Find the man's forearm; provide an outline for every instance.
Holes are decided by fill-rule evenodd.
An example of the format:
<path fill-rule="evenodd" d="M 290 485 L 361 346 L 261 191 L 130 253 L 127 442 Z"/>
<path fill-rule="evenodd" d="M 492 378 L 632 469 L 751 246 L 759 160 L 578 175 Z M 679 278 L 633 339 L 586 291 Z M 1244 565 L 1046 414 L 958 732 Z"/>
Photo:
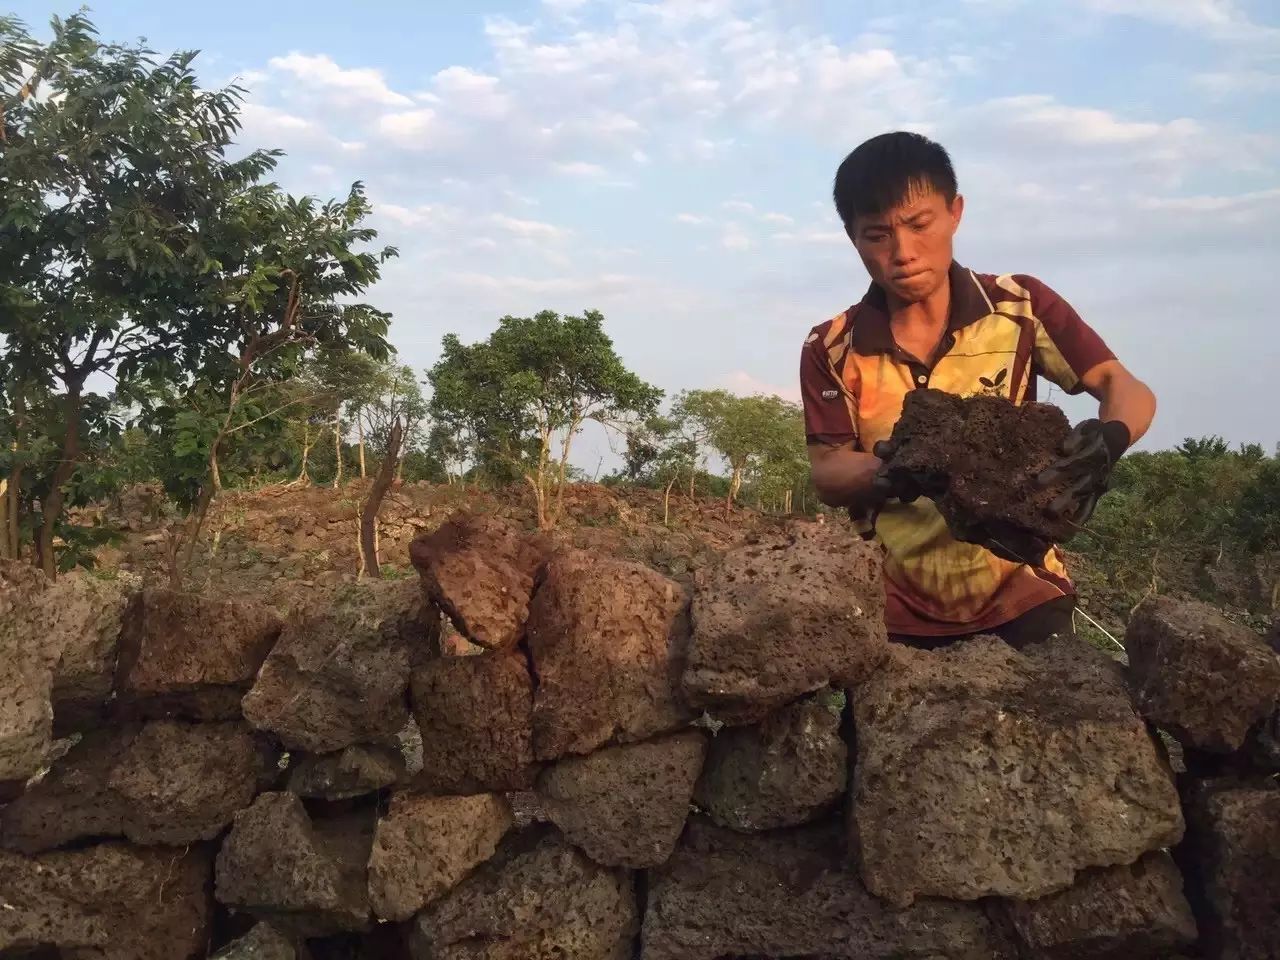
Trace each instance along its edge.
<path fill-rule="evenodd" d="M 873 483 L 882 462 L 874 455 L 857 451 L 847 447 L 825 447 L 819 449 L 811 448 L 812 475 L 815 488 L 821 500 L 827 505 L 837 507 L 848 507 L 856 511 L 864 510 L 874 506 L 877 496 Z"/>
<path fill-rule="evenodd" d="M 1121 421 L 1129 428 L 1130 443 L 1136 443 L 1148 430 L 1154 417 L 1156 406 L 1155 396 L 1147 386 L 1133 377 L 1129 382 L 1119 385 L 1104 397 L 1100 405 L 1100 418 L 1104 421 Z"/>
<path fill-rule="evenodd" d="M 1102 422 L 1119 421 L 1128 428 L 1130 444 L 1135 443 L 1146 433 L 1152 422 L 1156 409 L 1156 398 L 1152 391 L 1118 362 L 1113 360 L 1100 366 L 1085 376 L 1084 385 L 1100 401 L 1099 418 Z"/>

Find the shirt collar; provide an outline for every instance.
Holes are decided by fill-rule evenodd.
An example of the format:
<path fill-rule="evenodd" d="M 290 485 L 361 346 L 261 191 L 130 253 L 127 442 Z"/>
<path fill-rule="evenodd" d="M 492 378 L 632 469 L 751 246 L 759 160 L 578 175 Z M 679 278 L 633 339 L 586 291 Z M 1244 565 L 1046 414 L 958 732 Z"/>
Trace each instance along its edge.
<path fill-rule="evenodd" d="M 883 289 L 873 282 L 860 303 L 850 310 L 850 344 L 857 353 L 865 355 L 894 352 L 895 346 L 888 315 L 887 300 Z M 947 330 L 955 331 L 976 321 L 992 312 L 990 303 L 974 274 L 953 260 L 948 272 L 951 298 Z"/>

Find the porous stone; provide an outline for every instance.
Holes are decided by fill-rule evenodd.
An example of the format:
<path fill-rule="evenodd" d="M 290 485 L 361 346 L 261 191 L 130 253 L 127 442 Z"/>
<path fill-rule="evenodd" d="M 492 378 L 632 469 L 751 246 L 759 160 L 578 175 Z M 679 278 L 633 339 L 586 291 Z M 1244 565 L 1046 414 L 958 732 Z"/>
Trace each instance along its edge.
<path fill-rule="evenodd" d="M 1135 701 L 1142 714 L 1158 726 L 1174 734 L 1186 746 L 1223 754 L 1241 748 L 1251 727 L 1275 712 L 1280 701 L 1280 657 L 1252 630 L 1230 622 L 1211 606 L 1197 601 L 1155 596 L 1141 603 L 1130 619 L 1125 637 Z"/>
<path fill-rule="evenodd" d="M 686 726 L 694 717 L 677 692 L 688 642 L 688 599 L 680 585 L 642 565 L 606 558 L 567 548 L 554 554 L 545 566 L 531 606 L 527 630 L 529 650 L 539 681 L 534 704 L 534 745 L 536 758 L 550 761 L 567 753 L 585 754 L 609 742 L 633 742 Z"/>
<path fill-rule="evenodd" d="M 138 848 L 119 843 L 106 843 L 72 850 L 51 852 L 32 857 L 0 850 L 0 956 L 42 955 L 41 949 L 53 949 L 63 960 L 192 960 L 204 956 L 211 906 L 207 885 L 211 854 L 205 849 Z"/>
<path fill-rule="evenodd" d="M 52 698 L 56 733 L 82 729 L 101 721 L 112 692 L 119 639 L 123 628 L 123 619 L 133 594 L 127 584 L 120 581 L 102 580 L 85 573 L 75 573 L 59 577 L 43 595 L 43 627 L 60 651 L 53 672 Z"/>
<path fill-rule="evenodd" d="M 378 821 L 369 866 L 370 899 L 375 915 L 384 919 L 402 922 L 449 891 L 477 866 L 491 857 L 513 821 L 511 808 L 503 797 L 493 794 L 440 797 L 401 792 L 393 795 L 388 812 Z"/>
<path fill-rule="evenodd" d="M 630 960 L 638 919 L 632 875 L 627 871 L 599 866 L 575 849 L 551 828 L 534 828 L 509 836 L 495 856 L 445 896 L 422 911 L 414 921 L 411 942 L 413 960 Z"/>
<path fill-rule="evenodd" d="M 879 550 L 858 538 L 847 524 L 798 525 L 785 534 L 772 535 L 736 548 L 697 585 L 693 602 L 693 637 L 681 689 L 691 704 L 708 709 L 717 719 L 733 723 L 755 723 L 777 707 L 828 685 L 850 686 L 870 675 L 883 662 L 887 648 Z"/>
<path fill-rule="evenodd" d="M 662 863 L 670 856 L 689 813 L 690 801 L 706 750 L 706 738 L 701 732 L 689 731 L 638 743 L 605 748 L 585 757 L 567 757 L 540 773 L 536 787 L 548 817 L 563 831 L 567 839 L 603 865 L 642 868 Z"/>
<path fill-rule="evenodd" d="M 257 923 L 248 933 L 228 944 L 213 955 L 212 960 L 299 960 L 299 954 L 291 940 L 273 927 L 265 923 Z"/>
<path fill-rule="evenodd" d="M 264 756 L 248 727 L 242 723 L 191 724 L 169 721 L 145 723 L 112 770 L 106 787 L 120 803 L 124 836 L 138 843 L 180 845 L 214 838 L 229 824 L 236 811 L 248 806 L 255 796 Z"/>
<path fill-rule="evenodd" d="M 423 744 L 423 768 L 413 785 L 423 793 L 461 794 L 528 789 L 533 784 L 534 771 L 532 749 L 532 682 L 522 654 L 497 651 L 474 656 L 448 657 L 420 664 L 413 672 L 412 701 Z"/>
<path fill-rule="evenodd" d="M 0 813 L 0 839 L 5 847 L 31 853 L 55 848 L 83 838 L 122 836 L 142 844 L 186 845 L 216 837 L 239 810 L 254 800 L 265 757 L 249 729 L 242 723 L 191 724 L 178 721 L 155 721 L 144 724 L 133 723 L 89 732 L 51 767 L 48 773 Z"/>
<path fill-rule="evenodd" d="M 692 820 L 671 860 L 650 872 L 642 936 L 641 960 L 721 960 L 725 958 L 795 957 L 835 960 L 991 960 L 1005 949 L 983 910 L 978 905 L 923 899 L 907 910 L 896 910 L 870 894 L 842 862 L 842 838 L 836 826 L 825 824 L 772 833 L 743 834 L 721 829 L 700 818 Z"/>
<path fill-rule="evenodd" d="M 124 616 L 116 670 L 116 689 L 124 712 L 145 717 L 173 716 L 203 721 L 240 718 L 240 700 L 252 684 L 264 660 L 280 633 L 281 621 L 267 608 L 244 601 L 224 601 L 163 589 L 146 589 L 134 598 Z"/>
<path fill-rule="evenodd" d="M 1075 960 L 1084 956 L 1096 960 L 1163 960 L 1193 948 L 1197 937 L 1196 924 L 1182 890 L 1182 877 L 1167 851 L 1147 853 L 1134 864 L 1083 871 L 1070 889 L 1033 901 L 1011 901 L 1005 906 L 1018 942 L 1026 955 L 1047 960 Z"/>
<path fill-rule="evenodd" d="M 1047 509 L 1063 491 L 1059 486 L 1040 486 L 1036 476 L 1060 458 L 1060 449 L 1071 429 L 1063 413 L 1056 405 L 1039 403 L 1015 405 L 1002 395 L 961 396 L 932 388 L 909 391 L 888 443 L 892 451 L 885 459 L 885 469 L 892 482 L 910 481 L 934 501 L 956 539 L 979 542 L 990 536 L 1013 548 L 1029 535 L 1050 542 L 1066 541 L 1077 532 L 1073 524 Z"/>
<path fill-rule="evenodd" d="M 971 899 L 994 895 L 1030 900 L 1067 888 L 1080 869 L 1135 861 L 1142 853 L 1178 842 L 1185 826 L 1169 768 L 1128 699 L 1118 665 L 1075 638 L 1045 642 L 1019 654 L 995 637 L 979 637 L 937 652 L 896 647 L 886 668 L 852 692 L 858 753 L 851 787 L 850 828 L 863 880 L 874 894 L 905 906 L 921 895 Z"/>
<path fill-rule="evenodd" d="M 410 546 L 410 558 L 422 577 L 429 596 L 446 613 L 464 637 L 486 648 L 504 648 L 513 645 L 523 634 L 533 591 L 534 574 L 542 560 L 542 546 L 507 522 L 489 516 L 462 512 L 450 516 L 438 529 L 415 539 Z"/>
<path fill-rule="evenodd" d="M 1217 960 L 1274 960 L 1280 950 L 1280 786 L 1268 778 L 1249 781 L 1230 779 L 1188 782 L 1184 790 L 1189 828 L 1185 844 L 1177 852 L 1188 882 L 1188 894 L 1197 915 L 1206 955 Z"/>
<path fill-rule="evenodd" d="M 302 797 L 336 800 L 347 799 L 375 792 L 403 781 L 407 775 L 405 760 L 399 749 L 379 745 L 357 744 L 334 753 L 297 755 L 290 758 L 288 789 Z"/>
<path fill-rule="evenodd" d="M 840 711 L 844 696 L 828 690 L 777 710 L 757 726 L 725 728 L 713 738 L 695 794 L 696 804 L 719 825 L 742 831 L 768 830 L 807 823 L 833 808 L 844 793 L 848 775 L 848 750 L 840 735 Z"/>
<path fill-rule="evenodd" d="M 409 675 L 409 652 L 391 624 L 374 625 L 355 611 L 337 611 L 321 616 L 291 618 L 242 703 L 245 718 L 256 727 L 274 734 L 289 748 L 318 753 L 336 751 L 357 743 L 393 743 L 409 718 L 406 697 Z"/>
<path fill-rule="evenodd" d="M 316 936 L 347 930 L 366 930 L 370 922 L 366 869 L 372 844 L 373 821 L 367 810 L 333 818 L 312 820 L 295 794 L 279 792 L 261 794 L 250 807 L 237 813 L 216 860 L 216 897 L 221 904 L 250 913 L 293 935 Z"/>
<path fill-rule="evenodd" d="M 45 630 L 40 626 L 42 594 L 49 586 L 39 571 L 15 561 L 0 561 L 0 799 L 19 792 L 26 781 L 41 769 L 51 745 L 53 711 L 52 707 L 53 667 L 59 652 L 47 646 Z"/>

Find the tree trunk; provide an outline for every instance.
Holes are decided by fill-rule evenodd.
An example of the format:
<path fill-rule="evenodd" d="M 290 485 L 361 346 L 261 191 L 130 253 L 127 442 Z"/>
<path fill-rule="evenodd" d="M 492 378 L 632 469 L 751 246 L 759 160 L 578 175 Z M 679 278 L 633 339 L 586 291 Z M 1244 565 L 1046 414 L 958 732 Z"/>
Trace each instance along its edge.
<path fill-rule="evenodd" d="M 57 522 L 60 516 L 65 497 L 64 487 L 74 475 L 80 451 L 80 435 L 83 381 L 70 381 L 65 401 L 65 434 L 61 456 L 52 477 L 50 490 L 42 505 L 42 519 L 37 548 L 37 555 L 41 569 L 51 578 L 56 576 L 57 567 L 53 544 Z"/>
<path fill-rule="evenodd" d="M 302 456 L 300 473 L 296 482 L 304 484 L 308 483 L 309 479 L 307 475 L 308 462 L 311 445 L 309 430 L 309 424 L 304 423 L 304 436 L 302 448 Z"/>
<path fill-rule="evenodd" d="M 7 517 L 7 526 L 0 534 L 5 539 L 8 549 L 8 556 L 12 559 L 20 559 L 20 498 L 22 469 L 18 461 L 18 455 L 20 448 L 20 438 L 25 425 L 25 398 L 21 387 L 15 380 L 13 391 L 14 437 L 10 445 L 14 463 L 8 481 L 7 498 L 8 502 Z"/>
<path fill-rule="evenodd" d="M 730 510 L 734 503 L 742 481 L 742 466 L 731 465 L 732 470 L 728 492 L 726 500 L 726 510 Z"/>
<path fill-rule="evenodd" d="M 571 421 L 569 428 L 566 433 L 561 455 L 558 465 L 558 481 L 552 518 L 553 523 L 557 521 L 562 508 L 563 494 L 566 480 L 567 466 L 571 443 L 575 432 L 579 429 L 581 421 Z"/>
<path fill-rule="evenodd" d="M 367 478 L 366 465 L 365 446 L 363 424 L 363 420 L 357 416 L 358 438 L 359 462 L 360 475 L 361 479 Z"/>
<path fill-rule="evenodd" d="M 212 490 L 215 492 L 221 491 L 222 487 L 218 462 L 218 453 L 216 445 L 211 451 L 209 463 L 209 477 Z"/>
<path fill-rule="evenodd" d="M 688 496 L 691 501 L 695 495 L 695 486 L 696 468 L 691 466 L 688 491 Z"/>
<path fill-rule="evenodd" d="M 785 514 L 790 515 L 792 512 L 792 492 L 789 488 L 784 495 L 783 509 Z"/>
<path fill-rule="evenodd" d="M 535 475 L 525 474 L 525 478 L 534 492 L 537 524 L 539 530 L 548 529 L 546 510 L 546 498 L 540 479 Z"/>
<path fill-rule="evenodd" d="M 340 488 L 342 482 L 343 468 L 343 464 L 341 440 L 342 431 L 340 417 L 335 420 L 334 433 L 335 459 L 335 471 L 334 489 Z"/>
<path fill-rule="evenodd" d="M 663 522 L 665 526 L 669 525 L 669 512 L 670 494 L 673 486 L 678 478 L 678 473 L 669 481 L 664 492 L 664 517 Z"/>
<path fill-rule="evenodd" d="M 0 478 L 0 558 L 10 559 L 9 546 L 8 525 L 8 487 L 9 483 L 8 478 Z"/>
<path fill-rule="evenodd" d="M 378 560 L 377 529 L 377 519 L 383 499 L 391 485 L 403 437 L 403 425 L 398 417 L 393 423 L 383 460 L 361 510 L 360 533 L 361 561 L 364 574 L 376 579 L 382 577 Z"/>
<path fill-rule="evenodd" d="M 394 478 L 396 483 L 401 483 L 403 479 L 404 461 L 404 457 L 402 456 L 397 459 L 397 464 Z"/>

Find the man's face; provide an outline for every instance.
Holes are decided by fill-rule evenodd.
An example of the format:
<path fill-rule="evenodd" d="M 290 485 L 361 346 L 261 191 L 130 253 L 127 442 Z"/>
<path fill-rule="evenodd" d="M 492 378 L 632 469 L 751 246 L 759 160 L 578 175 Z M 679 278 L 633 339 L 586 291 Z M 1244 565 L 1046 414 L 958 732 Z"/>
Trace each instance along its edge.
<path fill-rule="evenodd" d="M 963 198 L 958 195 L 949 206 L 944 196 L 931 188 L 910 191 L 901 204 L 881 214 L 861 215 L 846 229 L 872 279 L 892 297 L 904 303 L 915 303 L 926 299 L 945 282 L 953 256 L 953 239 L 963 213 Z"/>

